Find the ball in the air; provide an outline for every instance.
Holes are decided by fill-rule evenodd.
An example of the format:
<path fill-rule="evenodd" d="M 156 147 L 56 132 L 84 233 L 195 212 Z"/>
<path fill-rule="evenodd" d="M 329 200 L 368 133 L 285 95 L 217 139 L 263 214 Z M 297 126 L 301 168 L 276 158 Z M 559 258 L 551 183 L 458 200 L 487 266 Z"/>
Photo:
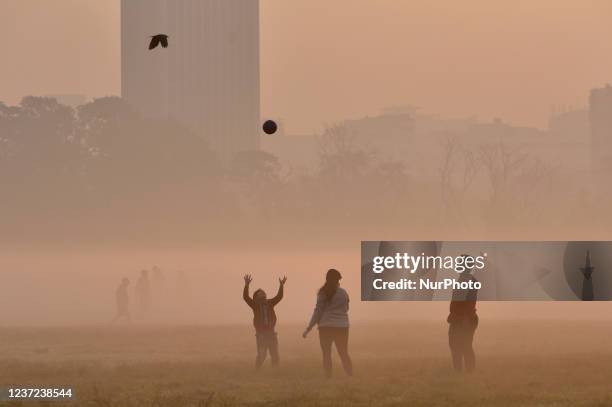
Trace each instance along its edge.
<path fill-rule="evenodd" d="M 278 129 L 278 128 L 277 124 L 273 121 L 271 120 L 267 120 L 263 125 L 263 130 L 266 134 L 271 135 L 276 133 Z"/>

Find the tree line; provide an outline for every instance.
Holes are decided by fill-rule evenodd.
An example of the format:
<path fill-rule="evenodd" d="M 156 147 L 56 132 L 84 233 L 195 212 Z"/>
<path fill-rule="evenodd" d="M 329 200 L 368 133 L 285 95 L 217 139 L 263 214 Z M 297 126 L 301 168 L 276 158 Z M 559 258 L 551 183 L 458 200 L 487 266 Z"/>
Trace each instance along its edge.
<path fill-rule="evenodd" d="M 316 171 L 298 173 L 280 164 L 278 157 L 263 151 L 243 151 L 228 160 L 220 160 L 204 139 L 174 120 L 153 120 L 142 117 L 119 97 L 104 97 L 75 108 L 63 105 L 51 98 L 27 96 L 16 107 L 0 103 L 0 184 L 2 188 L 2 241 L 26 241 L 56 237 L 79 241 L 110 239 L 134 241 L 232 240 L 246 234 L 264 235 L 287 232 L 297 227 L 319 233 L 333 225 L 360 225 L 375 212 L 377 219 L 386 218 L 410 181 L 401 164 L 379 161 L 371 154 L 352 145 L 340 128 L 331 128 L 322 139 L 318 165 Z"/>

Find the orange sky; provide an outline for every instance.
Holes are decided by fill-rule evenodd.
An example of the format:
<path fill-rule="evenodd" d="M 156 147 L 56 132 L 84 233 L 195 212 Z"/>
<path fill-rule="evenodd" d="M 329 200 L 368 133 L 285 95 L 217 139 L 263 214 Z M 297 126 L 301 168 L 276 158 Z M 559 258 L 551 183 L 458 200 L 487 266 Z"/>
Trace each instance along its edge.
<path fill-rule="evenodd" d="M 420 105 L 428 112 L 456 116 L 476 115 L 483 119 L 498 117 L 521 124 L 545 126 L 551 104 L 584 105 L 590 88 L 612 81 L 612 3 L 608 0 L 318 0 L 261 0 L 262 18 L 262 114 L 282 120 L 289 132 L 315 132 L 327 123 L 375 113 L 385 106 L 407 104 Z M 119 44 L 119 0 L 1 0 L 0 5 L 0 34 L 4 40 L 0 74 L 0 100 L 15 104 L 25 94 L 82 93 L 92 96 L 118 94 L 120 89 Z"/>

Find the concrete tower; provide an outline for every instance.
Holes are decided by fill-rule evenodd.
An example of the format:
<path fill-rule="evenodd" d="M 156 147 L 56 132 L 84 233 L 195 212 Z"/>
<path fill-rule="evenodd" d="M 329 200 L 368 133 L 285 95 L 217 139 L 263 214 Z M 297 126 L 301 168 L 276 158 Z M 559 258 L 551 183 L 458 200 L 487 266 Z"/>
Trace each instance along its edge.
<path fill-rule="evenodd" d="M 259 43 L 259 0 L 121 0 L 122 24 L 122 94 L 125 100 L 147 118 L 176 119 L 209 141 L 212 148 L 226 158 L 237 152 L 259 148 L 260 98 Z M 152 51 L 148 50 L 149 37 L 159 33 L 169 34 L 170 47 L 166 49 L 158 48 Z"/>

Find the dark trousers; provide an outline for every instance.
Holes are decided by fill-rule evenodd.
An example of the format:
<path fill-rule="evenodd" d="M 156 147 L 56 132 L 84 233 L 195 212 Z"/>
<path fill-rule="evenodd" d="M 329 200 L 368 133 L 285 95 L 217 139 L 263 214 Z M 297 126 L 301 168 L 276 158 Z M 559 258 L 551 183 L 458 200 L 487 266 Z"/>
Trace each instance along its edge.
<path fill-rule="evenodd" d="M 273 331 L 260 331 L 256 333 L 256 339 L 257 353 L 255 365 L 258 370 L 263 364 L 269 352 L 270 355 L 272 366 L 278 366 L 280 358 L 279 357 L 279 349 L 277 333 Z"/>
<path fill-rule="evenodd" d="M 475 315 L 454 319 L 450 322 L 448 335 L 454 370 L 461 372 L 465 366 L 467 372 L 473 371 L 475 367 L 476 359 L 473 347 L 473 338 L 478 325 L 478 317 Z"/>
<path fill-rule="evenodd" d="M 347 375 L 351 376 L 353 372 L 352 362 L 348 352 L 349 328 L 323 327 L 319 327 L 319 333 L 320 345 L 322 350 L 324 370 L 328 378 L 332 376 L 332 359 L 331 355 L 332 351 L 332 344 L 335 344 L 337 350 L 341 360 L 344 370 Z"/>

